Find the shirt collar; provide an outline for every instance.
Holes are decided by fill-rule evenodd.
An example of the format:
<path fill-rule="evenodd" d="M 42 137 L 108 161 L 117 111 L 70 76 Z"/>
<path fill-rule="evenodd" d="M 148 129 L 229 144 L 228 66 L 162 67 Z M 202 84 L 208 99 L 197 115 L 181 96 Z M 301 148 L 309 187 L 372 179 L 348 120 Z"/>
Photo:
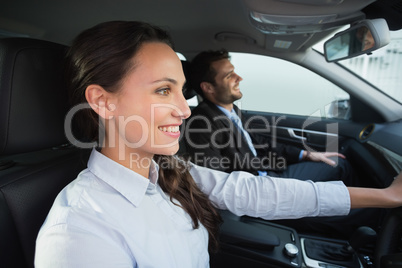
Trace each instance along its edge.
<path fill-rule="evenodd" d="M 226 116 L 232 120 L 236 120 L 238 123 L 238 124 L 242 125 L 241 119 L 240 118 L 236 112 L 234 108 L 232 108 L 232 110 L 230 112 L 226 109 L 221 106 L 217 105 L 216 105 Z"/>
<path fill-rule="evenodd" d="M 154 189 L 158 179 L 158 173 L 159 167 L 156 162 L 152 160 L 148 179 L 129 169 L 112 160 L 99 152 L 95 149 L 93 149 L 88 162 L 88 169 L 96 176 L 111 186 L 133 204 L 138 207 L 147 192 L 148 188 Z"/>
<path fill-rule="evenodd" d="M 233 108 L 232 109 L 230 112 L 226 109 L 221 106 L 217 105 L 216 104 L 217 108 L 218 108 L 227 116 L 230 118 L 232 115 L 232 114 L 236 114 Z"/>

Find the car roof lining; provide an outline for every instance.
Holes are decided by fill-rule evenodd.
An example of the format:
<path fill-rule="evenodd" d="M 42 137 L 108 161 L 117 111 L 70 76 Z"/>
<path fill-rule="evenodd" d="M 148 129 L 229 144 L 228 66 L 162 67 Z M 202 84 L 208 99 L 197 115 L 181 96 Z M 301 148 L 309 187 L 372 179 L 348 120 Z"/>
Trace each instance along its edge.
<path fill-rule="evenodd" d="M 402 28 L 402 23 L 400 19 L 402 15 L 400 0 L 391 1 L 396 8 L 392 8 L 381 1 L 353 0 L 343 1 L 338 5 L 317 6 L 311 5 L 304 6 L 290 2 L 296 2 L 292 0 L 222 0 L 218 1 L 210 0 L 201 1 L 195 0 L 173 0 L 169 1 L 159 0 L 148 1 L 142 0 L 135 1 L 121 0 L 118 5 L 107 0 L 98 0 L 95 6 L 92 2 L 83 2 L 71 4 L 71 1 L 63 0 L 59 1 L 45 0 L 38 3 L 24 0 L 12 1 L 0 9 L 0 30 L 16 34 L 23 34 L 31 37 L 55 42 L 68 45 L 72 40 L 82 29 L 90 27 L 102 21 L 113 20 L 136 20 L 149 21 L 170 31 L 175 42 L 177 50 L 185 54 L 189 54 L 206 49 L 218 49 L 229 44 L 218 41 L 216 35 L 223 32 L 243 35 L 255 41 L 254 45 L 242 45 L 243 40 L 238 40 L 238 44 L 233 44 L 228 50 L 239 50 L 243 47 L 275 51 L 280 50 L 273 46 L 275 40 L 280 38 L 292 42 L 292 46 L 286 51 L 303 51 L 329 35 L 332 31 L 310 34 L 280 35 L 266 35 L 254 28 L 248 20 L 249 8 L 251 6 L 261 11 L 269 11 L 278 14 L 307 14 L 313 9 L 323 13 L 329 13 L 338 12 L 340 17 L 352 14 L 367 5 L 366 9 L 369 18 L 374 18 L 373 10 L 385 10 L 381 13 L 387 13 L 393 28 Z M 314 0 L 302 0 L 300 1 L 314 2 Z M 324 3 L 334 1 L 318 1 Z M 171 7 L 180 6 L 180 8 L 175 9 Z M 70 17 L 74 13 L 74 20 Z M 248 49 L 251 53 L 254 49 Z M 21 9 L 22 4 L 25 8 Z"/>

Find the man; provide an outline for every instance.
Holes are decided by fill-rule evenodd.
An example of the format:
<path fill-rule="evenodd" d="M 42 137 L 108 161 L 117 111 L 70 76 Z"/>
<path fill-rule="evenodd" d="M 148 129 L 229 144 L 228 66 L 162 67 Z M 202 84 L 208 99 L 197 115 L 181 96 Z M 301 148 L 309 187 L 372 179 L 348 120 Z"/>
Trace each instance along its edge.
<path fill-rule="evenodd" d="M 242 78 L 236 74 L 227 51 L 208 51 L 202 52 L 195 57 L 191 63 L 190 72 L 186 75 L 188 86 L 196 91 L 204 100 L 193 110 L 191 117 L 186 120 L 184 136 L 185 144 L 190 155 L 190 160 L 197 164 L 228 172 L 236 170 L 243 170 L 262 175 L 268 175 L 273 177 L 292 178 L 317 181 L 342 180 L 347 186 L 354 186 L 354 176 L 352 168 L 343 155 L 335 152 L 327 153 L 311 152 L 292 146 L 281 144 L 272 144 L 252 132 L 248 133 L 243 126 L 247 126 L 239 109 L 232 103 L 242 97 L 239 85 Z M 384 209 L 355 209 L 346 217 L 307 218 L 275 221 L 274 222 L 292 227 L 300 232 L 311 233 L 336 234 L 337 238 L 348 239 L 359 226 L 365 225 L 377 230 L 383 217 Z"/>
<path fill-rule="evenodd" d="M 244 170 L 256 174 L 315 181 L 342 180 L 348 185 L 352 184 L 351 168 L 343 155 L 335 152 L 311 152 L 292 146 L 277 143 L 273 144 L 259 136 L 248 132 L 244 129 L 245 123 L 241 112 L 233 102 L 243 97 L 239 85 L 242 78 L 236 74 L 227 51 L 207 51 L 199 53 L 192 61 L 190 74 L 187 78 L 189 84 L 204 99 L 192 112 L 192 116 L 186 121 L 185 140 L 192 161 L 197 164 L 228 172 L 236 170 Z"/>

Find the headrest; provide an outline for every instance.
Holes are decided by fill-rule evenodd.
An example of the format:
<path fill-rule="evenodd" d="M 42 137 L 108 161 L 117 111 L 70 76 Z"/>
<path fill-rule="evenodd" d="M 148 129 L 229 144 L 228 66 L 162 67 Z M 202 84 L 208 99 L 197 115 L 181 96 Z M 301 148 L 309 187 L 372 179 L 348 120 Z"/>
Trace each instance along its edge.
<path fill-rule="evenodd" d="M 66 46 L 45 41 L 26 38 L 8 38 L 0 40 L 0 155 L 7 155 L 43 149 L 64 144 L 67 140 L 64 133 L 64 120 L 68 107 L 67 93 L 63 81 L 63 62 L 66 50 Z"/>
<path fill-rule="evenodd" d="M 186 90 L 183 95 L 186 99 L 190 99 L 196 95 L 197 94 L 193 88 L 189 87 L 188 82 L 186 85 Z M 182 62 L 183 71 L 186 78 L 188 80 L 190 68 L 190 62 L 182 60 L 181 62 Z"/>

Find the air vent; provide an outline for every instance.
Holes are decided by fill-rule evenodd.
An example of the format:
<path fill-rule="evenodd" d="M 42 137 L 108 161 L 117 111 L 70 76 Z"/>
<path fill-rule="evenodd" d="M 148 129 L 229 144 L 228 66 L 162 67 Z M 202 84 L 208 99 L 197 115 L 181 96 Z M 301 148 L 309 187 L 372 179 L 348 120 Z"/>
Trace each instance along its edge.
<path fill-rule="evenodd" d="M 366 126 L 362 129 L 362 130 L 359 135 L 359 138 L 362 140 L 366 140 L 373 132 L 375 128 L 375 125 L 374 124 L 370 124 Z"/>

